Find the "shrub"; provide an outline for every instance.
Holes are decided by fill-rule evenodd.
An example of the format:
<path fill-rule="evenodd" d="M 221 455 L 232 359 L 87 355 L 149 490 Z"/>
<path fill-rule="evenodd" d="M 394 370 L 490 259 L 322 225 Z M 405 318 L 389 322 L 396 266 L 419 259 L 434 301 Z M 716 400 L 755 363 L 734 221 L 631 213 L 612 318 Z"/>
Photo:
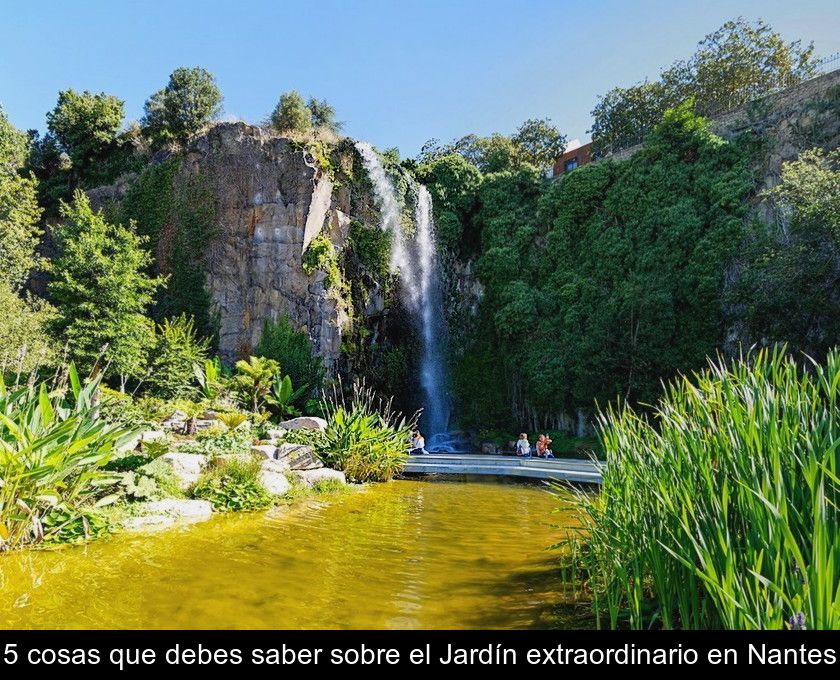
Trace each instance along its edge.
<path fill-rule="evenodd" d="M 167 398 L 187 396 L 196 392 L 194 366 L 197 362 L 203 364 L 206 357 L 209 345 L 208 341 L 198 336 L 193 318 L 182 314 L 172 319 L 166 319 L 158 325 L 157 330 L 148 383 L 156 395 Z"/>
<path fill-rule="evenodd" d="M 45 382 L 17 389 L 8 389 L 0 378 L 0 551 L 31 543 L 88 536 L 92 525 L 88 518 L 95 502 L 106 486 L 116 481 L 113 475 L 102 470 L 114 452 L 117 445 L 132 432 L 99 418 L 93 398 L 98 388 L 98 378 L 83 385 L 72 364 L 68 370 L 69 390 L 63 383 L 53 390 Z M 114 499 L 105 497 L 98 502 L 104 504 Z"/>
<path fill-rule="evenodd" d="M 327 290 L 338 288 L 342 282 L 341 272 L 338 265 L 338 257 L 335 248 L 326 235 L 320 234 L 310 241 L 310 243 L 303 255 L 303 270 L 307 275 L 311 275 L 316 271 L 322 271 L 327 274 L 323 284 Z"/>
<path fill-rule="evenodd" d="M 274 504 L 274 499 L 259 481 L 260 461 L 246 462 L 231 461 L 213 469 L 202 477 L 192 490 L 192 497 L 210 501 L 217 512 L 237 511 L 248 511 L 264 509 Z"/>
<path fill-rule="evenodd" d="M 353 251 L 359 260 L 372 275 L 380 279 L 386 278 L 390 271 L 390 260 L 392 245 L 392 237 L 390 233 L 377 227 L 369 227 L 357 220 L 351 220 L 349 227 L 349 238 Z"/>
<path fill-rule="evenodd" d="M 247 361 L 241 360 L 236 363 L 237 373 L 234 377 L 233 384 L 243 403 L 249 407 L 253 413 L 259 413 L 266 397 L 269 393 L 273 383 L 279 372 L 279 364 L 273 359 L 251 356 Z"/>
<path fill-rule="evenodd" d="M 349 404 L 336 391 L 327 403 L 328 425 L 324 434 L 323 448 L 318 449 L 318 454 L 328 466 L 343 470 L 350 481 L 389 481 L 404 466 L 409 450 L 409 435 L 416 423 L 418 414 L 409 419 L 392 410 L 392 403 L 379 398 L 369 388 L 356 384 Z"/>
<path fill-rule="evenodd" d="M 3 322 L 0 326 L 0 375 L 12 372 L 23 374 L 31 372 L 41 367 L 54 365 L 56 358 L 52 340 L 48 333 L 48 327 L 55 319 L 55 310 L 45 302 L 31 296 L 25 299 L 14 292 L 5 281 L 0 280 L 0 307 L 4 312 Z"/>
<path fill-rule="evenodd" d="M 306 332 L 294 329 L 287 315 L 282 315 L 275 321 L 266 320 L 260 340 L 255 350 L 257 355 L 277 361 L 283 373 L 289 376 L 293 385 L 299 386 L 308 385 L 307 394 L 319 391 L 323 382 L 324 370 L 322 358 L 314 354 L 312 343 Z"/>
<path fill-rule="evenodd" d="M 581 538 L 587 549 L 579 552 L 590 575 L 597 612 L 607 611 L 612 628 L 619 625 L 625 612 L 632 628 L 647 628 L 659 620 L 665 628 L 781 629 L 792 618 L 803 614 L 807 627 L 838 629 L 840 613 L 836 606 L 840 585 L 837 557 L 840 546 L 840 483 L 837 452 L 840 433 L 840 351 L 832 351 L 825 364 L 803 368 L 781 351 L 762 351 L 747 361 L 713 364 L 707 371 L 673 381 L 649 419 L 627 407 L 610 409 L 601 416 L 601 437 L 607 460 L 601 494 L 579 497 L 586 516 Z"/>

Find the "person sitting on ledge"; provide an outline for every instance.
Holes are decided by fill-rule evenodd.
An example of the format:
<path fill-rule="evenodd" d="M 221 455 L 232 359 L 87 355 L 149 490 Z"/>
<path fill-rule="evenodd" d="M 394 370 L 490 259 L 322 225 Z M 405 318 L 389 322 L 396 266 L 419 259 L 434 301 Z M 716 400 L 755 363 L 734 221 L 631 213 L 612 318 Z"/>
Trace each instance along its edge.
<path fill-rule="evenodd" d="M 545 446 L 544 455 L 545 459 L 551 459 L 555 458 L 555 457 L 551 448 L 552 439 L 548 435 L 544 435 Z"/>
<path fill-rule="evenodd" d="M 522 457 L 531 457 L 531 448 L 527 433 L 521 433 L 518 440 L 516 444 L 516 455 Z"/>
<path fill-rule="evenodd" d="M 546 442 L 546 435 L 540 434 L 537 438 L 535 449 L 535 455 L 538 457 L 544 457 L 547 449 Z"/>
<path fill-rule="evenodd" d="M 419 429 L 414 429 L 411 434 L 411 449 L 409 453 L 411 455 L 416 455 L 427 454 L 425 447 L 425 440 Z"/>

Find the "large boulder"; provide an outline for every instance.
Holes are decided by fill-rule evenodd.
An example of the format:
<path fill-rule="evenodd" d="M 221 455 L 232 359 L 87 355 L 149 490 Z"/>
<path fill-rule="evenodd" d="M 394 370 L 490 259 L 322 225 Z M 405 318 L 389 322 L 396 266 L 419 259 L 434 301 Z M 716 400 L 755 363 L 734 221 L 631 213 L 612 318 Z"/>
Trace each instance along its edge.
<path fill-rule="evenodd" d="M 286 443 L 276 447 L 275 459 L 281 461 L 285 461 L 292 470 L 302 470 L 315 469 L 323 467 L 323 463 L 314 453 L 312 447 L 305 445 Z"/>
<path fill-rule="evenodd" d="M 193 454 L 173 452 L 162 455 L 158 459 L 171 467 L 178 480 L 179 487 L 184 490 L 197 482 L 202 472 L 209 462 L 207 457 L 200 454 Z"/>
<path fill-rule="evenodd" d="M 212 514 L 212 506 L 210 502 L 205 500 L 177 499 L 163 499 L 165 500 L 153 501 L 141 504 L 141 510 L 143 514 L 172 516 L 178 519 L 193 520 L 208 519 Z"/>
<path fill-rule="evenodd" d="M 304 416 L 281 422 L 278 426 L 280 429 L 291 430 L 306 429 L 324 432 L 327 426 L 327 421 L 322 418 L 308 416 Z"/>
<path fill-rule="evenodd" d="M 322 468 L 317 469 L 303 470 L 294 470 L 293 473 L 301 482 L 310 487 L 321 481 L 328 480 L 336 480 L 346 484 L 346 477 L 344 472 L 328 468 Z"/>
<path fill-rule="evenodd" d="M 268 492 L 274 495 L 283 495 L 287 493 L 291 487 L 286 474 L 289 468 L 283 463 L 279 461 L 269 461 L 267 460 L 262 463 L 259 479 Z"/>
<path fill-rule="evenodd" d="M 262 459 L 271 460 L 276 458 L 277 447 L 271 444 L 252 445 L 251 450 L 252 454 Z"/>
<path fill-rule="evenodd" d="M 161 430 L 147 430 L 138 433 L 122 442 L 117 447 L 117 451 L 121 453 L 127 453 L 136 450 L 142 443 L 161 440 L 166 438 L 167 433 Z"/>
<path fill-rule="evenodd" d="M 177 523 L 205 521 L 212 516 L 212 506 L 209 501 L 201 500 L 175 499 L 166 499 L 164 500 L 142 503 L 134 507 L 138 515 L 126 519 L 122 524 L 123 528 L 129 530 L 157 529 L 171 526 Z"/>

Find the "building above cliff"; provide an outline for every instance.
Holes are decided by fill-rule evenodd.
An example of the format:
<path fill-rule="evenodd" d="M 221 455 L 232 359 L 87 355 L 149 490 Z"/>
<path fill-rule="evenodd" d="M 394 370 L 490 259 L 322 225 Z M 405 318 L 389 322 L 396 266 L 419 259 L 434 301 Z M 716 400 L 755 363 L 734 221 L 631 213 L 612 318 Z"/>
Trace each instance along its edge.
<path fill-rule="evenodd" d="M 578 167 L 592 162 L 592 141 L 582 144 L 579 139 L 575 139 L 570 142 L 563 155 L 555 161 L 553 166 L 552 177 L 557 178 L 573 170 Z"/>

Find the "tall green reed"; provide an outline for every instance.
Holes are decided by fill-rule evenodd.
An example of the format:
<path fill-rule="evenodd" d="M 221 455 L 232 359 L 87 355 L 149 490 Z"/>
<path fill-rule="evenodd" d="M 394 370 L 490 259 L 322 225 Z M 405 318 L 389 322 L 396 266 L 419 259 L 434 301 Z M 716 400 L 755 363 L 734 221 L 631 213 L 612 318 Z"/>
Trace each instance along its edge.
<path fill-rule="evenodd" d="M 803 366 L 778 349 L 762 352 L 727 365 L 718 360 L 705 371 L 672 381 L 650 416 L 638 413 L 626 405 L 609 408 L 600 416 L 599 429 L 607 459 L 600 496 L 578 496 L 586 518 L 577 542 L 580 564 L 588 573 L 599 624 L 611 626 L 752 629 L 782 628 L 801 613 L 808 628 L 840 629 L 840 529 L 838 461 L 840 454 L 840 352 L 833 351 L 822 366 L 810 361 Z"/>

